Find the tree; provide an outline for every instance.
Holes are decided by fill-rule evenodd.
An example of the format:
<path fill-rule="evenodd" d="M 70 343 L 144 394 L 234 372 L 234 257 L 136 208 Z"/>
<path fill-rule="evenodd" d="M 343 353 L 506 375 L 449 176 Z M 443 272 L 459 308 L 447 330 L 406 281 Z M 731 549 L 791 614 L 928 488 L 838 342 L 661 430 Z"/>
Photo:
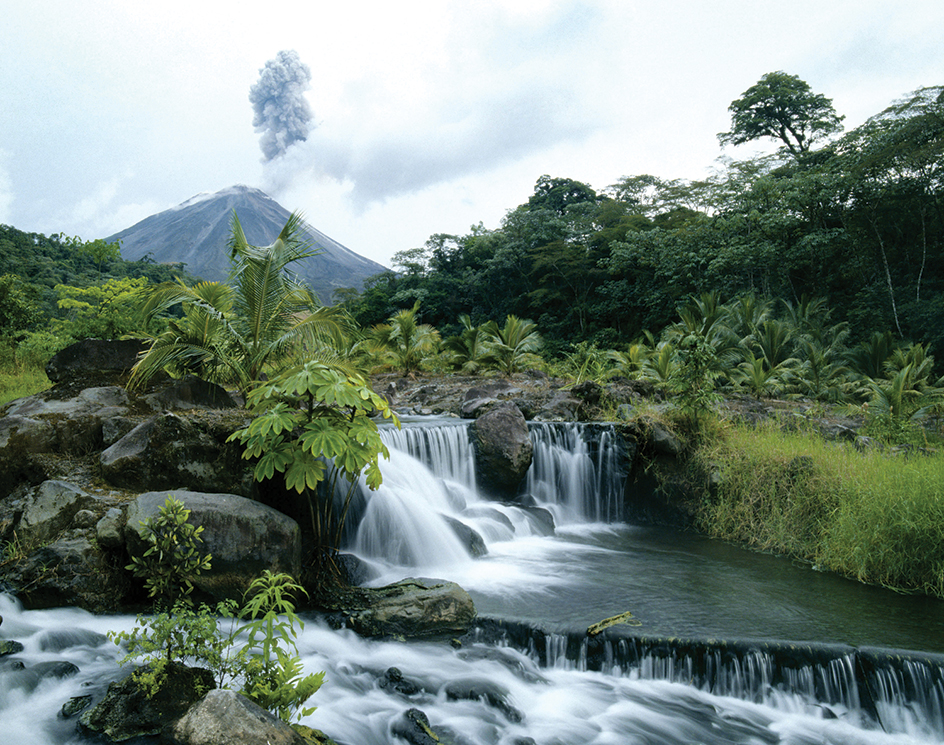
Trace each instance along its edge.
<path fill-rule="evenodd" d="M 541 361 L 536 353 L 542 348 L 542 341 L 535 323 L 529 320 L 522 320 L 513 315 L 509 315 L 501 329 L 494 320 L 486 324 L 486 332 L 492 336 L 491 350 L 487 356 L 491 363 L 507 376 L 517 372 L 526 365 L 534 365 Z"/>
<path fill-rule="evenodd" d="M 843 117 L 836 114 L 831 101 L 820 94 L 814 94 L 808 84 L 796 76 L 779 71 L 765 74 L 758 82 L 730 104 L 729 109 L 732 115 L 731 131 L 718 134 L 720 143 L 737 145 L 767 137 L 780 140 L 794 157 L 808 152 L 813 142 L 822 137 L 840 131 Z"/>
<path fill-rule="evenodd" d="M 390 316 L 387 323 L 377 325 L 371 329 L 372 345 L 375 350 L 383 355 L 406 375 L 417 372 L 424 360 L 437 351 L 440 340 L 439 332 L 431 325 L 418 323 L 419 299 L 411 309 L 404 309 Z"/>
<path fill-rule="evenodd" d="M 230 243 L 231 273 L 227 283 L 206 282 L 190 287 L 181 280 L 157 286 L 142 309 L 147 318 L 165 313 L 178 304 L 183 304 L 183 319 L 170 321 L 166 330 L 155 338 L 151 347 L 133 369 L 131 384 L 140 386 L 165 366 L 175 373 L 192 373 L 216 383 L 234 383 L 244 392 L 248 392 L 272 364 L 284 363 L 299 354 L 315 354 L 328 340 L 339 344 L 345 327 L 338 310 L 321 306 L 311 289 L 289 271 L 291 263 L 319 253 L 302 240 L 302 218 L 297 212 L 291 215 L 275 241 L 269 246 L 260 247 L 249 245 L 234 211 Z"/>

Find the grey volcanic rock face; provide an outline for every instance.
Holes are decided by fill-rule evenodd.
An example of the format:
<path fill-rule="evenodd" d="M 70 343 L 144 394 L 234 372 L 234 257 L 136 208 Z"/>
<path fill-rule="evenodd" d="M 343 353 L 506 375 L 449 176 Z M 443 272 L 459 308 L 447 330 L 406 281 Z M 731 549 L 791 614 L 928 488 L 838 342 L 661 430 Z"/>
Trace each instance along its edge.
<path fill-rule="evenodd" d="M 185 263 L 190 273 L 212 281 L 220 281 L 226 278 L 230 265 L 226 249 L 233 211 L 237 213 L 248 242 L 254 245 L 268 245 L 274 242 L 291 213 L 260 190 L 237 184 L 214 194 L 197 195 L 175 207 L 144 219 L 135 225 L 107 238 L 109 242 L 120 241 L 123 259 L 138 260 L 149 254 L 158 263 Z M 308 282 L 324 303 L 329 304 L 335 289 L 352 287 L 360 289 L 366 278 L 385 271 L 385 267 L 359 255 L 312 227 L 307 226 L 308 239 L 324 253 L 297 263 L 292 269 Z"/>

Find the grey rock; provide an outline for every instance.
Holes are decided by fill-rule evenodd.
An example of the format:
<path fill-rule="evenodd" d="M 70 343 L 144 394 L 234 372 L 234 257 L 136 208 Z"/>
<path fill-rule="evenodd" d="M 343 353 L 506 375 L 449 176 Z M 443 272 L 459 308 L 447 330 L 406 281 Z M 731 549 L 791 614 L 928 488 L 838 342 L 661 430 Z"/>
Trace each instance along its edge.
<path fill-rule="evenodd" d="M 510 693 L 507 689 L 495 682 L 484 678 L 475 678 L 449 682 L 444 689 L 447 700 L 479 700 L 502 713 L 510 722 L 517 723 L 522 721 L 523 715 L 511 702 Z"/>
<path fill-rule="evenodd" d="M 109 509 L 106 513 L 95 525 L 96 534 L 96 538 L 99 544 L 104 547 L 113 549 L 122 547 L 124 543 L 123 531 L 125 523 L 123 511 L 116 507 Z"/>
<path fill-rule="evenodd" d="M 287 724 L 245 697 L 230 690 L 212 690 L 196 703 L 179 719 L 168 728 L 162 740 L 169 745 L 305 745 L 305 740 Z"/>
<path fill-rule="evenodd" d="M 576 421 L 582 405 L 582 401 L 565 391 L 556 391 L 551 398 L 540 410 L 534 418 L 543 421 Z"/>
<path fill-rule="evenodd" d="M 42 483 L 27 499 L 17 529 L 19 538 L 28 544 L 36 545 L 53 538 L 70 526 L 78 513 L 94 503 L 93 498 L 79 488 L 64 481 L 50 480 Z"/>
<path fill-rule="evenodd" d="M 530 439 L 525 419 L 518 407 L 510 402 L 503 402 L 488 411 L 470 426 L 470 436 L 475 452 L 477 478 L 483 491 L 499 498 L 510 499 L 514 497 L 531 464 L 533 453 L 533 445 Z"/>
<path fill-rule="evenodd" d="M 239 405 L 226 390 L 219 386 L 202 380 L 192 375 L 179 380 L 174 381 L 153 393 L 143 396 L 143 400 L 155 411 L 204 409 L 216 409 L 233 408 Z"/>
<path fill-rule="evenodd" d="M 142 522 L 158 514 L 169 495 L 180 501 L 192 512 L 187 522 L 204 527 L 200 552 L 212 554 L 211 568 L 194 579 L 195 586 L 212 597 L 220 599 L 230 598 L 240 600 L 251 581 L 265 570 L 288 573 L 296 577 L 300 575 L 301 557 L 301 540 L 299 525 L 289 517 L 261 503 L 233 494 L 216 494 L 174 490 L 143 493 L 129 505 L 125 530 L 126 547 L 132 556 L 141 556 L 146 549 Z"/>
<path fill-rule="evenodd" d="M 444 519 L 469 552 L 472 557 L 480 557 L 486 555 L 488 552 L 486 545 L 482 536 L 475 530 L 461 521 L 447 515 L 443 515 Z"/>
<path fill-rule="evenodd" d="M 411 745 L 439 745 L 441 741 L 439 736 L 433 730 L 427 716 L 424 712 L 416 708 L 409 708 L 401 717 L 394 721 L 391 728 L 394 735 L 404 740 Z"/>
<path fill-rule="evenodd" d="M 648 443 L 654 452 L 661 455 L 676 456 L 680 455 L 683 451 L 683 444 L 676 436 L 656 420 L 649 420 L 647 423 L 648 437 Z"/>
<path fill-rule="evenodd" d="M 166 413 L 146 420 L 101 453 L 99 460 L 104 478 L 113 485 L 132 490 L 146 490 L 180 488 L 209 492 L 232 492 L 247 495 L 253 491 L 252 475 L 241 458 L 242 447 L 236 443 L 226 443 L 227 431 L 214 429 L 191 417 L 184 418 L 172 413 Z"/>

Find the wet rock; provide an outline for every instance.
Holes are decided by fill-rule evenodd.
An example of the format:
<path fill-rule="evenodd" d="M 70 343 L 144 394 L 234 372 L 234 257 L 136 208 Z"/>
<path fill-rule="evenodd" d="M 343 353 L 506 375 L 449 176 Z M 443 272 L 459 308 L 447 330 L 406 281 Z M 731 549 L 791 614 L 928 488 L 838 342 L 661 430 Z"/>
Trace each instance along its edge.
<path fill-rule="evenodd" d="M 196 703 L 178 720 L 170 725 L 162 737 L 162 743 L 169 745 L 305 745 L 306 740 L 290 726 L 246 697 L 229 690 L 212 690 Z"/>
<path fill-rule="evenodd" d="M 503 499 L 514 499 L 531 463 L 533 455 L 533 445 L 530 439 L 525 419 L 518 407 L 509 401 L 496 406 L 480 417 L 470 427 L 470 438 L 474 447 L 479 485 L 484 492 Z"/>
<path fill-rule="evenodd" d="M 342 579 L 346 584 L 353 586 L 358 586 L 370 579 L 371 571 L 368 565 L 361 559 L 353 554 L 343 553 L 339 553 L 335 560 L 336 565 L 341 573 Z"/>
<path fill-rule="evenodd" d="M 41 678 L 53 678 L 60 679 L 74 676 L 79 673 L 79 668 L 74 664 L 68 661 L 47 661 L 32 666 L 31 669 L 37 673 Z"/>
<path fill-rule="evenodd" d="M 427 715 L 419 709 L 411 708 L 393 723 L 391 730 L 394 735 L 404 740 L 411 745 L 440 745 L 441 740 L 431 727 Z"/>
<path fill-rule="evenodd" d="M 476 558 L 486 555 L 488 551 L 483 537 L 475 530 L 461 521 L 443 514 L 443 518 L 466 548 L 471 556 Z"/>
<path fill-rule="evenodd" d="M 482 678 L 477 678 L 449 682 L 444 689 L 447 700 L 479 700 L 502 713 L 510 722 L 517 723 L 522 721 L 524 715 L 510 703 L 510 692 L 502 686 L 490 680 Z"/>
<path fill-rule="evenodd" d="M 141 495 L 128 506 L 125 537 L 129 554 L 140 557 L 146 549 L 142 522 L 157 515 L 169 495 L 180 501 L 191 511 L 188 523 L 204 527 L 200 552 L 212 554 L 211 569 L 194 578 L 194 586 L 215 599 L 230 598 L 240 600 L 251 581 L 265 570 L 300 576 L 301 562 L 301 540 L 299 526 L 294 520 L 270 507 L 234 494 L 209 494 L 182 490 L 148 492 Z"/>
<path fill-rule="evenodd" d="M 379 684 L 380 688 L 410 696 L 420 693 L 423 689 L 416 683 L 403 677 L 402 673 L 398 667 L 391 667 L 385 671 L 379 680 Z"/>
<path fill-rule="evenodd" d="M 188 376 L 182 379 L 170 382 L 155 392 L 141 397 L 154 411 L 205 409 L 221 409 L 238 407 L 238 403 L 226 390 L 215 384 L 204 381 L 194 376 Z"/>
<path fill-rule="evenodd" d="M 449 636 L 465 633 L 475 616 L 474 604 L 467 592 L 454 583 L 440 580 L 411 578 L 382 588 L 358 588 L 359 596 L 350 598 L 341 614 L 346 624 L 360 634 L 366 636 L 385 636 L 420 637 Z"/>
<path fill-rule="evenodd" d="M 62 719 L 68 719 L 80 713 L 85 710 L 90 706 L 93 699 L 92 694 L 71 697 L 61 708 L 58 717 Z"/>
<path fill-rule="evenodd" d="M 57 652 L 76 647 L 99 647 L 107 641 L 107 637 L 102 634 L 85 629 L 77 628 L 60 628 L 44 631 L 38 636 L 37 643 L 40 650 L 44 652 Z"/>
<path fill-rule="evenodd" d="M 87 536 L 68 530 L 62 537 L 34 551 L 6 571 L 5 579 L 13 588 L 25 607 L 33 609 L 67 606 L 77 606 L 93 612 L 114 612 L 119 608 L 130 587 L 126 573 L 97 546 L 93 545 Z"/>
<path fill-rule="evenodd" d="M 125 523 L 124 512 L 117 507 L 109 508 L 105 514 L 95 525 L 95 532 L 98 543 L 103 547 L 113 549 L 124 547 L 124 539 L 123 532 Z"/>
<path fill-rule="evenodd" d="M 89 737 L 99 737 L 104 743 L 117 743 L 137 738 L 159 735 L 173 723 L 180 718 L 215 685 L 212 673 L 208 670 L 187 667 L 178 663 L 171 662 L 166 666 L 167 680 L 150 699 L 133 674 L 119 681 L 111 683 L 102 701 L 81 716 L 78 726 L 79 733 Z"/>
<path fill-rule="evenodd" d="M 583 402 L 566 391 L 555 391 L 549 401 L 545 403 L 533 418 L 542 421 L 576 421 Z"/>
<path fill-rule="evenodd" d="M 14 640 L 0 640 L 0 657 L 4 657 L 22 652 L 24 649 L 22 643 Z"/>

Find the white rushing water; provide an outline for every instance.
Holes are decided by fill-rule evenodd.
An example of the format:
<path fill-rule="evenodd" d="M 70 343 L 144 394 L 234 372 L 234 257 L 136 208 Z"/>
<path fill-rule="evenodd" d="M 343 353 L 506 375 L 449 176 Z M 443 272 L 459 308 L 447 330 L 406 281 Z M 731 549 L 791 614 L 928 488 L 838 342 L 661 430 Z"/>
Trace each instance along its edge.
<path fill-rule="evenodd" d="M 878 676 L 887 693 L 876 702 L 878 718 L 859 707 L 853 663 L 841 657 L 826 667 L 802 666 L 776 681 L 770 655 L 753 654 L 722 663 L 719 655 L 711 681 L 699 679 L 692 658 L 645 656 L 630 665 L 620 660 L 626 649 L 607 646 L 602 670 L 586 670 L 586 646 L 568 652 L 568 638 L 550 633 L 519 648 L 467 640 L 458 650 L 447 644 L 366 640 L 310 618 L 298 641 L 306 672 L 326 671 L 326 683 L 310 702 L 319 708 L 302 722 L 325 731 L 342 745 L 367 745 L 405 742 L 395 734 L 409 709 L 423 710 L 434 729 L 468 745 L 675 745 L 698 743 L 879 745 L 889 743 L 943 743 L 941 678 L 916 669 L 911 677 Z M 622 529 L 610 523 L 621 516 L 606 453 L 593 453 L 580 441 L 578 427 L 542 427 L 534 434 L 538 462 L 527 480 L 532 507 L 485 502 L 476 492 L 470 444 L 463 425 L 405 429 L 387 434 L 392 459 L 383 466 L 384 486 L 361 501 L 349 548 L 371 567 L 374 585 L 411 576 L 434 576 L 456 581 L 477 595 L 500 604 L 527 594 L 550 607 L 586 582 L 584 566 L 618 555 L 603 539 Z M 0 744 L 41 745 L 81 742 L 74 734 L 75 720 L 57 714 L 70 697 L 97 692 L 118 675 L 118 648 L 104 638 L 105 631 L 129 629 L 134 620 L 126 616 L 99 617 L 73 609 L 26 611 L 11 597 L 0 595 L 1 638 L 21 641 L 25 650 L 0 661 Z M 488 548 L 488 556 L 473 558 L 448 521 L 457 520 L 479 532 Z M 62 662 L 72 663 L 79 671 L 63 678 L 43 677 L 43 670 Z M 404 684 L 393 686 L 383 677 L 391 667 L 400 670 Z M 589 616 L 602 619 L 603 613 L 589 607 Z"/>

